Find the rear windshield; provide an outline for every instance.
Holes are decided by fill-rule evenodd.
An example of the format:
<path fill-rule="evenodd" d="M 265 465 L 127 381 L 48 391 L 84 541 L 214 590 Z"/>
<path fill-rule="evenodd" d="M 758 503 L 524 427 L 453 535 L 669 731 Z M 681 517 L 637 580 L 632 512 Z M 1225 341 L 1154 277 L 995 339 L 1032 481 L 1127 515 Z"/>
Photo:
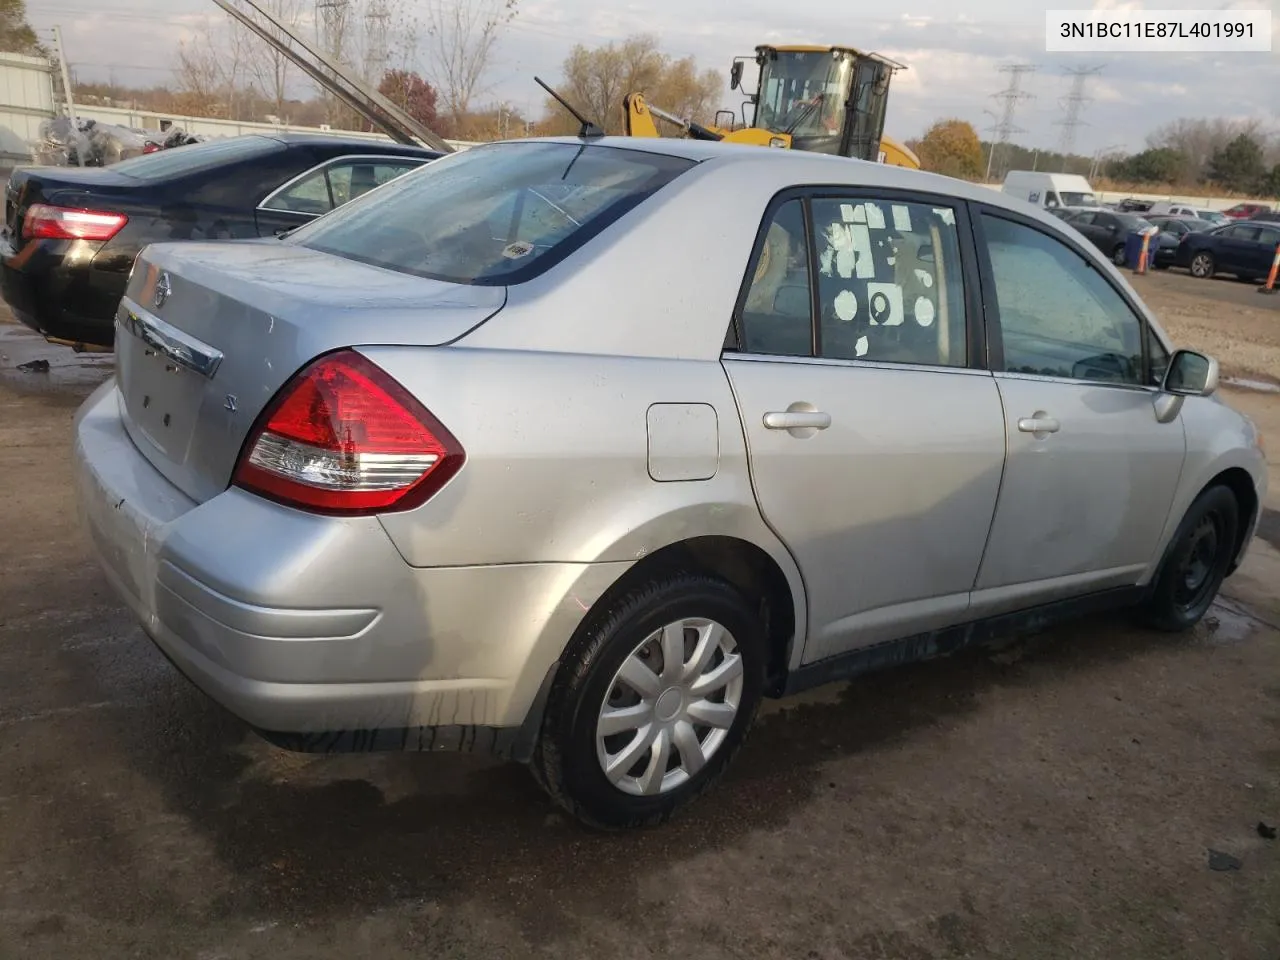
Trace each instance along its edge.
<path fill-rule="evenodd" d="M 507 143 L 477 147 L 437 160 L 376 190 L 295 231 L 286 241 L 388 269 L 453 282 L 490 285 L 519 283 L 545 271 L 695 163 L 686 159 L 614 147 L 574 143 Z"/>
<path fill-rule="evenodd" d="M 187 175 L 227 163 L 265 155 L 283 148 L 276 139 L 254 135 L 247 135 L 180 146 L 123 160 L 111 165 L 111 171 L 142 180 L 155 180 Z"/>

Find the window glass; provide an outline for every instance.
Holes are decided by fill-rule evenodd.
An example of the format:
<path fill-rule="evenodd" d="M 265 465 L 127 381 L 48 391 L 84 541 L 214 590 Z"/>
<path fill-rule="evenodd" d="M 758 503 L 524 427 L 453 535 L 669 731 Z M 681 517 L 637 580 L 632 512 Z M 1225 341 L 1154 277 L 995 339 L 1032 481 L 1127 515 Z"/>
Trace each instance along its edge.
<path fill-rule="evenodd" d="M 420 164 L 404 161 L 399 162 L 364 159 L 332 165 L 328 170 L 329 184 L 335 206 L 340 206 L 401 175 L 409 170 L 416 168 Z"/>
<path fill-rule="evenodd" d="M 1162 386 L 1170 361 L 1170 354 L 1163 346 L 1151 327 L 1146 326 L 1146 334 L 1150 367 L 1150 375 L 1148 379 L 1148 386 Z"/>
<path fill-rule="evenodd" d="M 269 209 L 317 215 L 327 212 L 333 208 L 328 178 L 325 169 L 320 169 L 302 178 L 264 203 L 264 208 Z"/>
<path fill-rule="evenodd" d="M 752 269 L 751 280 L 741 314 L 742 350 L 751 353 L 786 356 L 812 356 L 812 303 L 803 205 L 800 200 L 791 200 L 779 207 L 766 231 L 764 243 Z"/>
<path fill-rule="evenodd" d="M 479 146 L 435 160 L 411 177 L 402 178 L 293 232 L 286 241 L 397 271 L 461 283 L 506 284 L 528 279 L 558 260 L 557 250 L 569 251 L 599 232 L 695 164 L 689 159 L 589 143 L 508 142 Z"/>
<path fill-rule="evenodd" d="M 1280 243 L 1280 230 L 1269 228 L 1259 228 L 1258 235 L 1258 241 L 1267 246 L 1273 248 Z"/>
<path fill-rule="evenodd" d="M 1142 323 L 1104 278 L 1067 245 L 1035 229 L 984 214 L 984 230 L 992 268 L 1006 371 L 1091 381 L 1142 384 Z"/>
<path fill-rule="evenodd" d="M 818 263 L 817 276 L 821 353 L 830 358 L 963 367 L 967 361 L 965 302 L 955 210 L 947 206 L 862 199 L 816 199 L 812 201 L 813 233 Z"/>
<path fill-rule="evenodd" d="M 1235 225 L 1230 227 L 1225 231 L 1225 235 L 1229 238 L 1235 240 L 1252 240 L 1256 239 L 1258 232 L 1258 228 L 1245 225 Z"/>
<path fill-rule="evenodd" d="M 197 143 L 122 160 L 111 165 L 111 171 L 142 180 L 153 180 L 190 174 L 225 164 L 249 159 L 282 150 L 284 146 L 277 140 L 256 135 L 248 135 Z"/>

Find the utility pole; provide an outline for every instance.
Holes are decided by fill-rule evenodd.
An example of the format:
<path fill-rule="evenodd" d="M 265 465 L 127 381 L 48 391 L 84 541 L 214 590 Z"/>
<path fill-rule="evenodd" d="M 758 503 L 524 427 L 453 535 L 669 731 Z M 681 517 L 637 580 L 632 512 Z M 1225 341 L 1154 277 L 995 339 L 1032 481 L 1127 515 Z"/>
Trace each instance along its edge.
<path fill-rule="evenodd" d="M 62 97 L 71 125 L 73 133 L 78 132 L 78 128 L 72 88 L 67 60 L 63 44 L 60 26 L 53 26 L 53 32 L 55 49 L 60 71 L 62 87 Z M 76 152 L 78 166 L 84 166 L 84 159 L 81 151 L 77 145 Z"/>
<path fill-rule="evenodd" d="M 999 120 L 995 127 L 996 139 L 989 154 L 987 177 L 989 182 L 994 157 L 998 148 L 1006 146 L 1013 133 L 1026 132 L 1014 124 L 1013 119 L 1017 106 L 1022 100 L 1034 99 L 1033 95 L 1021 90 L 1022 77 L 1037 70 L 1034 64 L 1011 64 L 999 68 L 999 72 L 1010 75 L 1009 85 L 992 97 L 1003 103 L 1003 109 Z"/>
<path fill-rule="evenodd" d="M 1098 74 L 1104 69 L 1103 65 L 1091 67 L 1070 68 L 1065 71 L 1072 79 L 1070 91 L 1060 102 L 1066 113 L 1065 119 L 1053 122 L 1063 128 L 1059 142 L 1059 152 L 1062 156 L 1062 168 L 1065 173 L 1069 155 L 1073 149 L 1078 128 L 1086 123 L 1081 117 L 1083 106 L 1093 99 L 1084 95 L 1085 86 L 1089 78 Z"/>

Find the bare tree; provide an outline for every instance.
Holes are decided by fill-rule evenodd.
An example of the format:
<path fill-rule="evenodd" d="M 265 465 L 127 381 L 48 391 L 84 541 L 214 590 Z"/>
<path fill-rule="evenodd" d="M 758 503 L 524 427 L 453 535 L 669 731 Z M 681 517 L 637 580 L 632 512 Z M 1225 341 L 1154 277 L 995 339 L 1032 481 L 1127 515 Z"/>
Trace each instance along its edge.
<path fill-rule="evenodd" d="M 516 16 L 518 0 L 429 0 L 426 10 L 427 60 L 427 77 L 440 94 L 444 109 L 456 126 L 467 112 L 474 97 L 482 92 L 481 81 L 489 65 L 501 28 Z"/>
<path fill-rule="evenodd" d="M 250 37 L 246 60 L 246 72 L 259 89 L 263 97 L 272 104 L 273 114 L 283 121 L 289 86 L 293 71 L 292 63 L 281 51 L 257 37 Z M 259 6 L 294 33 L 298 33 L 306 5 L 305 0 L 256 0 Z"/>
<path fill-rule="evenodd" d="M 176 80 L 181 107 L 184 111 L 207 116 L 219 116 L 225 109 L 220 100 L 222 89 L 223 72 L 220 53 L 212 39 L 212 28 L 206 17 L 204 29 L 197 31 L 191 39 L 180 41 L 177 55 Z"/>

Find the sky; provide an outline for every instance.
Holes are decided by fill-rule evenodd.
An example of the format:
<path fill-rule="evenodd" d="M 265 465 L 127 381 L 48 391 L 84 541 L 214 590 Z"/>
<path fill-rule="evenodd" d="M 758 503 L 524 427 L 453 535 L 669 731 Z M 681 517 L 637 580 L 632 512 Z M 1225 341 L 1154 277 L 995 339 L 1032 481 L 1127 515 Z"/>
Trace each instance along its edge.
<path fill-rule="evenodd" d="M 955 117 L 971 122 L 986 138 L 1002 105 L 993 97 L 1009 82 L 1000 65 L 1028 62 L 1037 68 L 1022 83 L 1030 98 L 1017 105 L 1015 142 L 1053 150 L 1059 142 L 1071 67 L 1104 67 L 1085 89 L 1084 124 L 1076 133 L 1075 152 L 1140 151 L 1150 130 L 1179 117 L 1235 117 L 1258 120 L 1280 131 L 1276 92 L 1280 87 L 1280 0 L 1095 0 L 1062 0 L 1041 4 L 1019 0 L 903 0 L 898 4 L 851 3 L 846 0 L 661 0 L 603 4 L 596 0 L 520 0 L 517 17 L 500 34 L 481 100 L 503 100 L 538 115 L 542 101 L 534 74 L 553 84 L 565 57 L 576 42 L 594 46 L 642 32 L 657 34 L 666 53 L 695 57 L 701 68 L 716 68 L 726 77 L 725 106 L 737 109 L 742 96 L 727 89 L 728 69 L 734 55 L 751 54 L 757 43 L 840 43 L 878 52 L 908 66 L 893 78 L 885 132 L 902 139 L 919 136 L 937 119 Z M 179 41 L 228 18 L 211 0 L 28 0 L 29 19 L 44 36 L 56 24 L 61 25 L 67 57 L 79 78 L 148 86 L 169 82 Z M 1045 10 L 1050 9 L 1186 9 L 1271 8 L 1274 46 L 1271 53 L 1194 54 L 1166 53 L 1080 55 L 1045 52 Z M 442 0 L 407 0 L 418 5 Z"/>

